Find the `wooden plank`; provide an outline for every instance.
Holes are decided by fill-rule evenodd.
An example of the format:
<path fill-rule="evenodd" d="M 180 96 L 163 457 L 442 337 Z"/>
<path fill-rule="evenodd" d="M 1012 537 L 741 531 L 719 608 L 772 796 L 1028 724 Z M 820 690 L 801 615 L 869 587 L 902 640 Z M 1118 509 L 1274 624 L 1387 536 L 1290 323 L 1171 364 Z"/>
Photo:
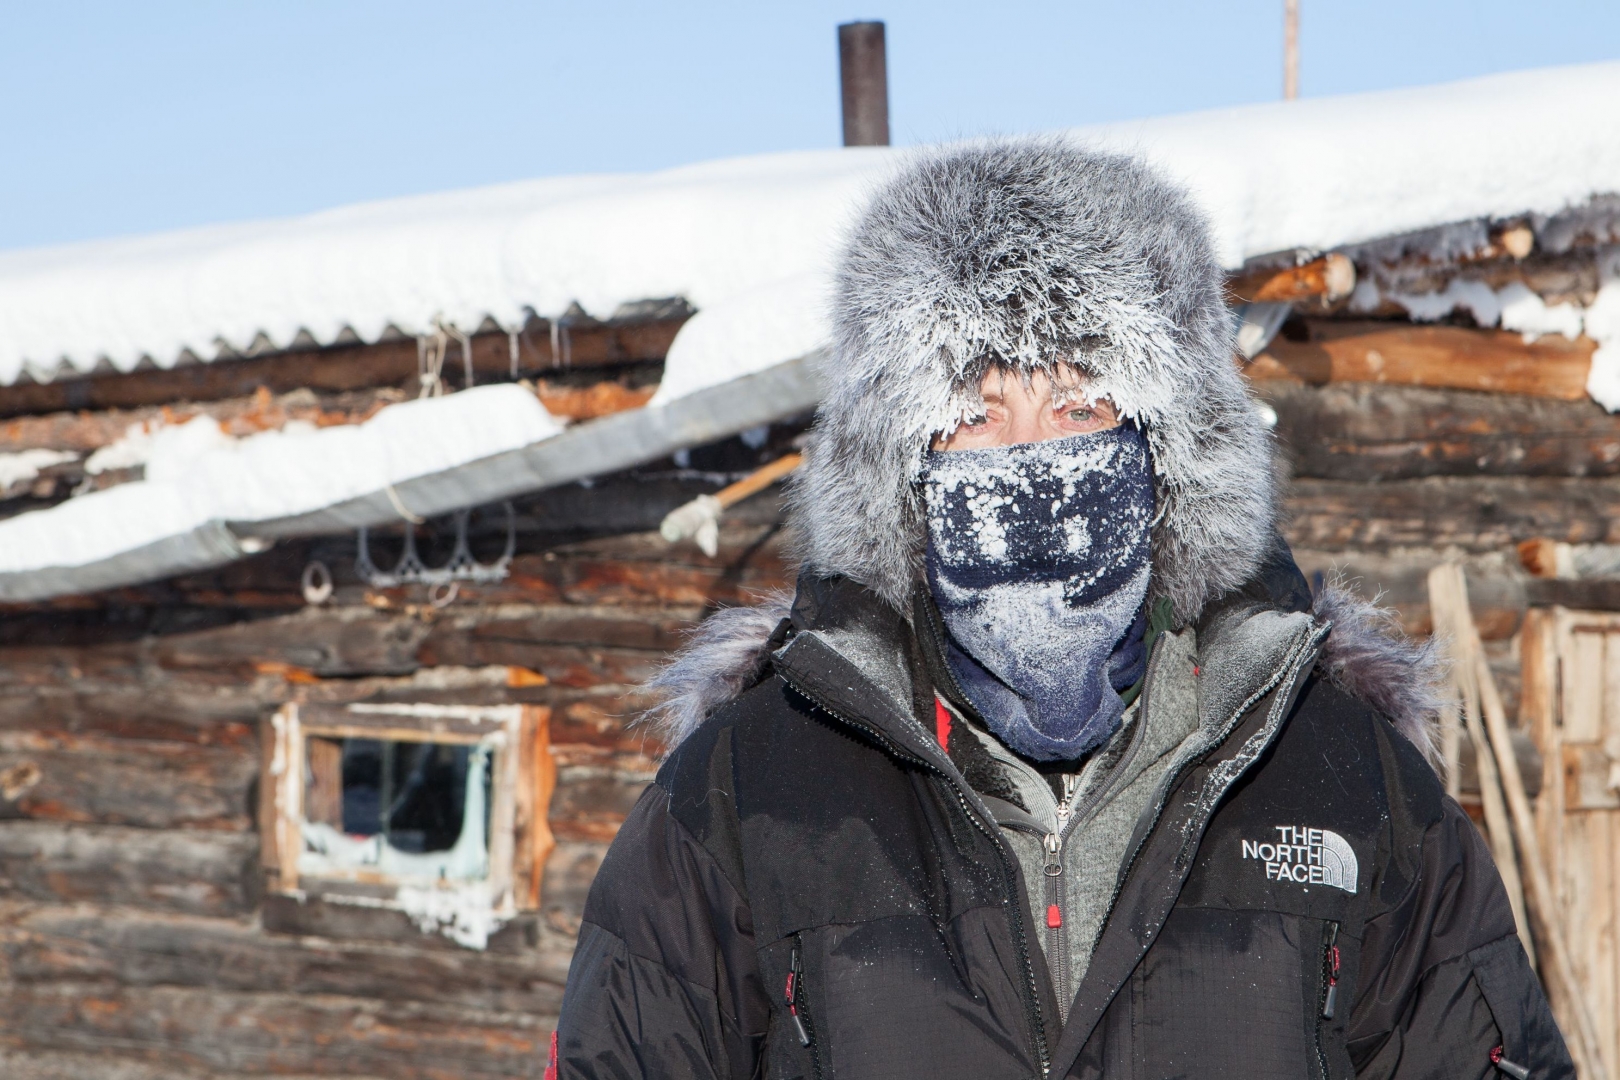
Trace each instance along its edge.
<path fill-rule="evenodd" d="M 1233 300 L 1239 302 L 1280 302 L 1299 303 L 1312 300 L 1331 302 L 1349 296 L 1355 287 L 1356 271 L 1351 260 L 1341 253 L 1334 252 L 1297 266 L 1267 267 L 1237 273 L 1228 278 L 1227 290 Z"/>
<path fill-rule="evenodd" d="M 250 921 L 157 915 L 120 909 L 72 907 L 8 908 L 0 925 L 0 957 L 10 982 L 33 984 L 92 979 L 125 987 L 186 986 L 224 991 L 343 995 L 385 1001 L 412 1001 L 483 1011 L 556 1013 L 572 950 L 572 939 L 526 925 L 518 936 L 506 935 L 485 952 L 470 951 L 412 927 L 397 943 L 362 937 L 334 938 L 266 932 Z"/>
<path fill-rule="evenodd" d="M 1572 342 L 1557 335 L 1526 344 L 1523 335 L 1512 331 L 1480 330 L 1451 326 L 1317 320 L 1310 324 L 1311 340 L 1301 342 L 1279 337 L 1242 370 L 1255 382 L 1274 380 L 1313 385 L 1335 382 L 1362 382 L 1450 388 L 1557 398 L 1574 401 L 1582 400 L 1596 342 L 1584 337 Z"/>
<path fill-rule="evenodd" d="M 308 768 L 305 796 L 305 819 L 312 823 L 325 824 L 341 831 L 343 827 L 343 789 L 342 776 L 343 744 L 339 739 L 313 737 L 306 740 L 307 764 Z"/>
<path fill-rule="evenodd" d="M 226 1073 L 305 1074 L 311 1076 L 384 1076 L 399 1080 L 491 1080 L 541 1076 L 555 1016 L 519 1013 L 487 1013 L 414 1003 L 396 1003 L 320 995 L 221 993 L 214 990 L 161 986 L 120 989 L 89 983 L 38 985 L 14 985 L 6 992 L 6 1008 L 0 1011 L 0 1044 L 61 1051 L 113 1053 L 139 1061 L 172 1063 L 180 1067 Z"/>
<path fill-rule="evenodd" d="M 0 733 L 0 770 L 30 766 L 33 781 L 11 801 L 0 797 L 0 814 L 42 820 L 128 825 L 159 829 L 186 828 L 245 831 L 253 827 L 248 815 L 248 796 L 258 769 L 253 754 L 184 744 L 115 740 L 58 733 Z"/>
<path fill-rule="evenodd" d="M 1445 475 L 1620 476 L 1620 420 L 1589 399 L 1574 401 L 1460 390 L 1354 383 L 1307 386 L 1274 381 L 1256 384 L 1257 393 L 1278 413 L 1276 433 L 1295 476 L 1369 482 Z"/>
<path fill-rule="evenodd" d="M 1620 542 L 1620 484 L 1608 479 L 1534 479 L 1518 477 L 1432 478 L 1384 483 L 1365 483 L 1303 479 L 1294 482 L 1286 498 L 1285 536 L 1294 547 L 1333 551 L 1356 550 L 1386 551 L 1398 547 L 1441 548 L 1452 545 L 1468 552 L 1500 551 L 1532 537 L 1544 536 L 1573 543 Z"/>
<path fill-rule="evenodd" d="M 514 873 L 517 884 L 515 900 L 520 910 L 534 910 L 539 907 L 546 864 L 556 846 L 556 839 L 549 822 L 550 811 L 557 784 L 557 764 L 551 750 L 550 733 L 551 708 L 543 706 L 525 706 L 520 774 L 525 780 L 519 784 L 516 812 L 516 829 L 521 841 L 515 858 Z"/>
<path fill-rule="evenodd" d="M 43 384 L 23 383 L 0 388 L 0 417 L 73 411 L 167 405 L 252 396 L 261 386 L 274 395 L 303 390 L 328 393 L 391 386 L 416 396 L 417 342 L 411 339 L 290 351 L 124 374 L 62 379 Z M 530 327 L 520 340 L 519 375 L 562 367 L 588 367 L 661 361 L 687 315 L 681 313 L 649 320 L 573 326 L 558 335 L 556 354 L 547 324 Z M 474 374 L 486 380 L 511 378 L 510 340 L 504 332 L 472 335 Z M 453 386 L 460 386 L 462 366 L 459 346 L 451 344 L 444 374 Z"/>
<path fill-rule="evenodd" d="M 115 1054 L 22 1050 L 0 1047 L 0 1075 L 10 1080 L 217 1080 L 217 1074 L 200 1072 L 167 1064 L 132 1061 Z M 264 1076 L 254 1077 L 238 1074 L 236 1080 L 269 1080 Z M 351 1077 L 339 1080 L 373 1080 L 373 1078 Z M 277 1080 L 292 1080 L 284 1076 Z"/>
<path fill-rule="evenodd" d="M 82 901 L 188 914 L 235 915 L 250 912 L 256 887 L 257 838 L 241 833 L 154 830 L 116 826 L 67 825 L 54 822 L 12 821 L 0 828 L 0 898 L 63 902 Z"/>

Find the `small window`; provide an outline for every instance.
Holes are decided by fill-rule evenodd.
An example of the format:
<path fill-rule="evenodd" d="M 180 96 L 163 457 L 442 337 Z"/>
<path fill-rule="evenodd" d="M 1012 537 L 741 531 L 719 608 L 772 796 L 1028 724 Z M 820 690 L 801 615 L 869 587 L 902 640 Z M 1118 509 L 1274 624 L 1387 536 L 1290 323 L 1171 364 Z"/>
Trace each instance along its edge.
<path fill-rule="evenodd" d="M 544 815 L 556 777 L 548 739 L 549 709 L 518 705 L 485 707 L 418 704 L 356 704 L 345 706 L 288 704 L 271 719 L 263 781 L 264 857 L 273 888 L 283 894 L 402 911 L 425 930 L 436 930 L 469 947 L 482 948 L 491 932 L 517 912 L 538 907 L 540 876 L 553 843 Z"/>

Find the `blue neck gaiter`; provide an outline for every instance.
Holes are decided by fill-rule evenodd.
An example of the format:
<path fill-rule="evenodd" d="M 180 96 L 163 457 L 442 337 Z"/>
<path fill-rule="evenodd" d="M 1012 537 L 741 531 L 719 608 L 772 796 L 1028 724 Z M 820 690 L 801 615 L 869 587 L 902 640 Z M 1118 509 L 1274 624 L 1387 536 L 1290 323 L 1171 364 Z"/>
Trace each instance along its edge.
<path fill-rule="evenodd" d="M 1146 438 L 1132 425 L 1117 428 L 1038 443 L 927 454 L 921 476 L 928 521 L 926 564 L 929 585 L 949 633 L 946 660 L 965 693 L 994 733 L 1016 752 L 1035 760 L 1073 760 L 1096 748 L 1117 729 L 1125 706 L 1119 695 L 1139 679 L 1145 667 L 1145 605 L 1150 573 L 1150 528 L 1156 505 Z"/>

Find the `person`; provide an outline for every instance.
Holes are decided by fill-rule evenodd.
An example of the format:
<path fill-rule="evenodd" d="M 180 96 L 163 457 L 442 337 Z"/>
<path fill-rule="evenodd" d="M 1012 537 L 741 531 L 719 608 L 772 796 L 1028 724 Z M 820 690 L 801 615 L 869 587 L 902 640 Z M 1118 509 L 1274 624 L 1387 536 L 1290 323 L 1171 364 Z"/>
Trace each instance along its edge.
<path fill-rule="evenodd" d="M 1270 436 L 1235 367 L 1230 316 L 1206 226 L 1186 194 L 1139 160 L 1056 141 L 1002 141 L 937 150 L 914 158 L 879 190 L 851 232 L 839 269 L 826 391 L 790 501 L 801 571 L 795 596 L 714 614 L 660 679 L 668 757 L 611 846 L 589 895 L 554 1046 L 555 1076 L 695 1078 L 1264 1078 L 1572 1077 L 1572 1064 L 1518 937 L 1505 892 L 1478 832 L 1435 777 L 1430 725 L 1439 701 L 1433 655 L 1400 639 L 1380 613 L 1333 586 L 1311 591 L 1279 534 Z"/>

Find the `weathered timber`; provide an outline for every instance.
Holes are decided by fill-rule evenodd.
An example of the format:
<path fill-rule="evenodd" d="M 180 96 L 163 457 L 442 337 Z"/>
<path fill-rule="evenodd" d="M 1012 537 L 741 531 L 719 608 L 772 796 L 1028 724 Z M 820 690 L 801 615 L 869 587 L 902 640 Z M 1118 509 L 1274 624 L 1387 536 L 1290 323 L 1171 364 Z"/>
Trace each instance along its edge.
<path fill-rule="evenodd" d="M 1278 302 L 1301 303 L 1307 301 L 1317 301 L 1324 306 L 1348 296 L 1355 288 L 1356 270 L 1351 260 L 1342 254 L 1335 252 L 1296 266 L 1264 266 L 1237 273 L 1228 278 L 1227 289 L 1233 300 L 1239 302 Z"/>
<path fill-rule="evenodd" d="M 87 454 L 125 437 L 131 428 L 179 424 L 203 414 L 215 418 L 226 433 L 238 437 L 279 429 L 294 420 L 322 427 L 360 423 L 387 405 L 407 399 L 403 391 L 392 388 L 370 389 L 318 395 L 305 387 L 277 397 L 261 386 L 260 391 L 247 396 L 194 404 L 185 403 L 99 411 L 57 412 L 39 416 L 17 416 L 0 423 L 0 453 L 36 449 L 53 449 Z M 0 398 L 10 391 L 0 388 Z"/>
<path fill-rule="evenodd" d="M 31 731 L 241 749 L 253 744 L 253 724 L 270 703 L 259 696 L 254 685 L 234 679 L 235 686 L 186 685 L 190 680 L 149 677 L 148 681 L 155 684 L 145 691 L 136 686 L 103 684 L 67 689 L 6 688 L 0 694 L 0 732 Z M 28 662 L 7 650 L 0 650 L 0 668 L 19 675 Z M 61 680 L 72 682 L 72 674 L 58 673 Z"/>
<path fill-rule="evenodd" d="M 110 988 L 93 982 L 34 985 L 13 982 L 0 990 L 7 1007 L 0 1011 L 0 1043 L 65 1051 L 114 1053 L 138 1061 L 173 1063 L 179 1067 L 238 1076 L 244 1073 L 301 1074 L 312 1076 L 384 1076 L 400 1080 L 492 1080 L 511 1077 L 540 1077 L 546 1063 L 547 1041 L 556 1017 L 542 1014 L 494 1013 L 415 1003 L 378 1002 L 337 996 L 252 993 L 224 994 L 204 989 L 172 987 Z"/>
<path fill-rule="evenodd" d="M 1431 631 L 1426 578 L 1432 567 L 1456 557 L 1456 553 L 1434 548 L 1402 549 L 1386 553 L 1367 551 L 1327 551 L 1296 546 L 1294 553 L 1295 560 L 1308 577 L 1320 573 L 1325 580 L 1340 579 L 1360 595 L 1396 612 L 1406 633 L 1426 637 Z M 1529 582 L 1501 552 L 1490 552 L 1462 560 L 1470 581 L 1470 600 L 1481 637 L 1488 642 L 1506 641 L 1516 633 L 1527 605 Z"/>
<path fill-rule="evenodd" d="M 154 660 L 166 668 L 229 667 L 277 662 L 325 676 L 344 676 L 368 674 L 408 674 L 419 666 L 415 653 L 430 629 L 423 619 L 366 608 L 311 608 L 285 615 L 237 623 L 210 630 L 158 638 L 149 649 Z"/>
<path fill-rule="evenodd" d="M 1510 549 L 1520 541 L 1539 536 L 1572 543 L 1620 542 L 1620 482 L 1609 479 L 1494 477 L 1446 477 L 1370 484 L 1298 478 L 1287 495 L 1285 535 L 1296 546 L 1328 550 L 1386 550 L 1397 547 L 1455 547 L 1472 552 Z"/>
<path fill-rule="evenodd" d="M 219 359 L 172 368 L 57 380 L 49 383 L 22 383 L 0 389 L 0 416 L 157 406 L 251 396 L 262 387 L 274 395 L 300 390 L 331 393 L 394 386 L 413 396 L 417 390 L 418 351 L 415 338 Z M 662 360 L 687 313 L 683 312 L 669 317 L 609 323 L 580 323 L 559 329 L 555 354 L 547 325 L 528 328 L 519 338 L 518 373 L 525 374 L 565 367 L 589 367 Z M 505 379 L 512 376 L 511 341 L 505 332 L 472 335 L 474 377 Z M 452 342 L 444 369 L 446 379 L 457 386 L 463 378 L 460 346 Z"/>
<path fill-rule="evenodd" d="M 170 1064 L 142 1062 L 102 1054 L 10 1049 L 0 1046 L 0 1075 L 9 1080 L 217 1080 L 217 1074 L 200 1072 Z M 237 1073 L 232 1080 L 271 1080 L 261 1074 L 257 1077 Z M 348 1077 L 334 1080 L 378 1080 L 378 1078 Z M 274 1080 L 299 1080 L 285 1075 Z"/>
<path fill-rule="evenodd" d="M 340 935 L 338 939 L 267 934 L 250 921 L 155 915 L 118 909 L 54 907 L 0 909 L 0 955 L 7 978 L 20 983 L 46 983 L 63 980 L 108 982 L 124 986 L 188 986 L 234 992 L 334 994 L 383 1000 L 440 1003 L 456 1008 L 553 1014 L 557 1011 L 573 942 L 528 924 L 525 935 L 501 934 L 486 953 L 472 952 L 412 927 L 394 944 Z"/>
<path fill-rule="evenodd" d="M 1596 342 L 1583 337 L 1572 342 L 1559 336 L 1545 337 L 1528 344 L 1520 333 L 1449 326 L 1324 320 L 1309 322 L 1310 340 L 1296 342 L 1280 335 L 1243 370 L 1255 382 L 1278 380 L 1314 386 L 1332 382 L 1366 382 L 1468 389 L 1581 401 Z"/>
<path fill-rule="evenodd" d="M 0 818 L 18 817 L 39 820 L 142 826 L 157 829 L 190 828 L 241 832 L 252 828 L 247 797 L 258 769 L 253 754 L 182 743 L 153 743 L 37 732 L 0 733 L 0 770 L 30 766 L 33 782 L 10 801 L 0 791 Z"/>
<path fill-rule="evenodd" d="M 1260 396 L 1278 413 L 1277 434 L 1296 476 L 1340 480 L 1373 481 L 1447 475 L 1620 476 L 1620 419 L 1588 399 L 1577 401 L 1471 391 L 1354 383 L 1309 386 L 1264 381 L 1256 386 Z"/>
<path fill-rule="evenodd" d="M 251 910 L 256 887 L 258 839 L 250 834 L 201 831 L 163 831 L 117 826 L 63 824 L 54 822 L 11 821 L 0 824 L 0 898 L 59 902 L 89 902 L 198 915 L 238 915 Z"/>
<path fill-rule="evenodd" d="M 583 841 L 611 841 L 652 777 L 645 775 L 627 775 L 620 771 L 588 766 L 565 766 L 559 770 L 559 783 L 552 803 L 553 829 L 559 839 Z"/>
<path fill-rule="evenodd" d="M 260 907 L 260 923 L 265 931 L 295 939 L 321 938 L 344 943 L 386 943 L 418 951 L 466 955 L 467 950 L 446 937 L 421 929 L 402 911 L 345 903 L 337 899 L 310 896 L 303 899 L 273 892 L 265 897 Z M 491 934 L 483 954 L 493 956 L 532 952 L 537 935 L 537 916 L 521 913 Z"/>

